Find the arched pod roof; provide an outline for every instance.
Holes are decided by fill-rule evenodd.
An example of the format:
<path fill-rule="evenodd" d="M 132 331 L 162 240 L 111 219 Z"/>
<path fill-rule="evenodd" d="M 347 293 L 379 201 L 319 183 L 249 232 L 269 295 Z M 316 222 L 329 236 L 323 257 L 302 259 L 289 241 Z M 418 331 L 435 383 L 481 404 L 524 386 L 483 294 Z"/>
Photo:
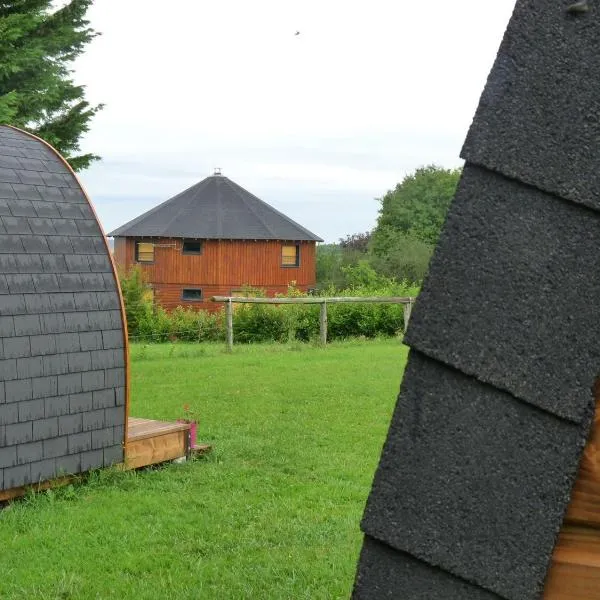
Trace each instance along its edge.
<path fill-rule="evenodd" d="M 49 479 L 61 474 L 76 473 L 122 461 L 127 409 L 126 344 L 123 306 L 114 268 L 105 237 L 91 204 L 73 172 L 61 156 L 41 139 L 7 126 L 0 126 L 0 487 L 4 490 Z"/>

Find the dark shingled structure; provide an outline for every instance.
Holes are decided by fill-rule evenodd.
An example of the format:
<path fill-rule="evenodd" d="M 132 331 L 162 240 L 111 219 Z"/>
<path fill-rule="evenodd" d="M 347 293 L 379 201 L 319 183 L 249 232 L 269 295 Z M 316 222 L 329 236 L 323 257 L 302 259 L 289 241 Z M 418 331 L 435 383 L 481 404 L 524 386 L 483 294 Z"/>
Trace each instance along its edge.
<path fill-rule="evenodd" d="M 0 125 L 0 491 L 50 479 L 63 474 L 74 474 L 122 461 L 126 410 L 125 339 L 120 294 L 105 238 L 92 208 L 75 176 L 58 154 L 42 141 L 16 129 Z"/>
<path fill-rule="evenodd" d="M 319 241 L 323 240 L 252 194 L 226 177 L 219 175 L 214 175 L 205 179 L 108 234 L 112 237 L 160 237 L 181 238 L 228 239 Z"/>
<path fill-rule="evenodd" d="M 600 147 L 600 100 L 597 92 L 600 79 L 600 12 L 591 2 L 589 11 L 572 13 L 555 0 L 519 0 L 485 89 L 462 153 L 467 162 L 426 280 L 414 310 L 405 341 L 412 346 L 399 397 L 362 523 L 365 536 L 353 596 L 356 600 L 379 599 L 534 600 L 540 598 L 554 545 L 565 513 L 594 412 L 593 388 L 600 371 L 600 341 L 596 332 L 600 303 L 600 182 L 595 168 Z"/>

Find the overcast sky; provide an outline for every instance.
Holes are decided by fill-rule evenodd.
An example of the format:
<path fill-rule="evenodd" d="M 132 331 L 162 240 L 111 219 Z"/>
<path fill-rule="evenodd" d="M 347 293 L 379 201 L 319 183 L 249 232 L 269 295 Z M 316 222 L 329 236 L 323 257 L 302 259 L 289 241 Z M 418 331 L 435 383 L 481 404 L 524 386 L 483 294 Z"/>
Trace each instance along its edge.
<path fill-rule="evenodd" d="M 93 27 L 101 33 L 75 65 L 75 80 L 87 86 L 87 99 L 107 105 L 95 118 L 81 148 L 101 155 L 104 159 L 80 175 L 108 232 L 214 172 L 214 167 L 222 167 L 222 173 L 328 241 L 374 227 L 379 203 L 375 201 L 416 167 L 433 163 L 446 167 L 460 166 L 459 152 L 514 5 L 514 0 L 433 0 L 421 1 L 397 0 L 169 0 L 96 0 L 88 15 Z"/>

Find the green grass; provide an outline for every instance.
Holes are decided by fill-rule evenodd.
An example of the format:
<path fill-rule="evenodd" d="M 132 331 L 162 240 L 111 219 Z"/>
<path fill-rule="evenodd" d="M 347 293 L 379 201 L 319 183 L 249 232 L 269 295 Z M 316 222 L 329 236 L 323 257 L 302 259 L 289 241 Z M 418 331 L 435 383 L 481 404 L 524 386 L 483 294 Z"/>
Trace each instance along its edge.
<path fill-rule="evenodd" d="M 231 356 L 219 345 L 132 346 L 132 416 L 172 420 L 182 415 L 182 404 L 189 403 L 200 416 L 199 439 L 215 444 L 213 455 L 189 463 L 127 473 L 111 471 L 95 472 L 86 483 L 28 497 L 0 512 L 0 598 L 59 599 L 332 599 L 349 597 L 361 540 L 359 522 L 390 419 L 407 351 L 398 340 L 333 343 L 325 349 L 300 345 L 237 346 Z"/>

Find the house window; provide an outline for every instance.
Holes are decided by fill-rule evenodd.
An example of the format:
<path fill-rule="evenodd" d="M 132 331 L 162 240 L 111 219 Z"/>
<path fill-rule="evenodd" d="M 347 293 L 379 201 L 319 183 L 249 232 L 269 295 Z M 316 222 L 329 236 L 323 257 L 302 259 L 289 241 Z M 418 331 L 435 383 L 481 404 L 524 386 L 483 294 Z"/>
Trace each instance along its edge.
<path fill-rule="evenodd" d="M 183 240 L 183 254 L 188 255 L 198 255 L 202 254 L 202 242 L 193 240 Z"/>
<path fill-rule="evenodd" d="M 154 244 L 147 242 L 135 242 L 135 260 L 138 262 L 154 262 Z"/>
<path fill-rule="evenodd" d="M 282 248 L 282 261 L 281 263 L 283 267 L 298 267 L 300 263 L 300 245 L 283 245 Z"/>
<path fill-rule="evenodd" d="M 187 301 L 198 302 L 202 302 L 203 299 L 202 294 L 202 290 L 198 288 L 187 288 L 182 290 L 182 300 Z"/>

